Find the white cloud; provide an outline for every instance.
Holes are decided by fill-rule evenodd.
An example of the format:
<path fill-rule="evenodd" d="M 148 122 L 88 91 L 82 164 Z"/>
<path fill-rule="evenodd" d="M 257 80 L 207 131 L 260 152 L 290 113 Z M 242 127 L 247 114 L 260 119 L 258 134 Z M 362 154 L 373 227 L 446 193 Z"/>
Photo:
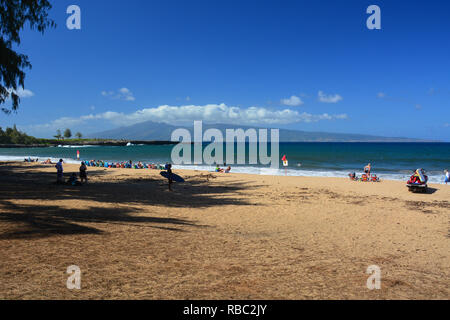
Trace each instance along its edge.
<path fill-rule="evenodd" d="M 330 95 L 326 95 L 323 91 L 319 91 L 318 93 L 319 101 L 325 103 L 336 103 L 344 99 L 342 97 L 338 94 Z"/>
<path fill-rule="evenodd" d="M 298 97 L 294 95 L 289 98 L 286 99 L 282 99 L 281 102 L 283 105 L 292 106 L 299 106 L 305 103 Z"/>
<path fill-rule="evenodd" d="M 114 111 L 109 111 L 104 113 L 87 115 L 76 118 L 64 117 L 43 125 L 34 126 L 35 129 L 55 129 L 80 125 L 93 121 L 103 120 L 118 126 L 126 126 L 150 120 L 156 122 L 162 122 L 177 125 L 188 124 L 192 124 L 194 120 L 202 120 L 207 123 L 218 123 L 242 125 L 274 125 L 295 123 L 302 122 L 315 122 L 323 120 L 340 120 L 348 118 L 346 114 L 331 115 L 326 113 L 322 114 L 312 114 L 289 109 L 279 110 L 271 110 L 266 108 L 256 107 L 243 108 L 230 106 L 223 104 L 209 104 L 201 106 L 194 105 L 176 106 L 163 105 L 155 108 L 145 108 L 128 114 Z"/>
<path fill-rule="evenodd" d="M 127 101 L 135 101 L 135 98 L 132 92 L 127 88 L 120 88 L 119 90 L 115 91 L 102 91 L 101 94 L 106 97 L 108 97 L 112 99 L 115 99 Z"/>
<path fill-rule="evenodd" d="M 22 87 L 18 87 L 20 88 L 16 91 L 12 89 L 8 89 L 9 94 L 11 94 L 13 92 L 19 96 L 21 98 L 30 98 L 34 96 L 34 94 L 31 90 L 25 89 L 22 88 Z"/>
<path fill-rule="evenodd" d="M 19 88 L 17 92 L 17 95 L 21 98 L 29 98 L 34 96 L 34 94 L 31 90 L 20 88 Z"/>

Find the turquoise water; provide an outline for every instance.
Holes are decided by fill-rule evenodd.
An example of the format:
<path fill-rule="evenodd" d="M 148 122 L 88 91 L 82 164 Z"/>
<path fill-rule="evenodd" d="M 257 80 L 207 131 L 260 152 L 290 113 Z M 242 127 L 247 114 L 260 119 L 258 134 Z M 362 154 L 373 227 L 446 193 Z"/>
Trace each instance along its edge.
<path fill-rule="evenodd" d="M 280 164 L 280 169 L 274 169 L 269 166 L 257 165 L 233 165 L 233 172 L 278 175 L 317 176 L 327 176 L 346 177 L 349 172 L 361 173 L 364 166 L 370 162 L 373 168 L 373 172 L 385 179 L 405 180 L 409 176 L 412 170 L 423 167 L 427 172 L 432 182 L 439 183 L 443 181 L 443 169 L 450 169 L 450 143 L 280 143 L 280 159 L 285 153 L 289 161 L 289 165 L 286 171 Z M 16 149 L 12 148 L 0 149 L 0 160 L 22 160 L 28 156 L 42 160 L 49 158 L 55 160 L 62 158 L 69 162 L 76 162 L 77 149 L 80 151 L 80 159 L 84 160 L 99 159 L 107 161 L 140 161 L 150 163 L 163 164 L 171 161 L 172 145 L 158 145 L 153 146 L 103 147 L 90 146 L 82 147 L 61 147 Z M 212 166 L 198 166 L 183 165 L 174 167 L 204 170 L 212 170 Z"/>

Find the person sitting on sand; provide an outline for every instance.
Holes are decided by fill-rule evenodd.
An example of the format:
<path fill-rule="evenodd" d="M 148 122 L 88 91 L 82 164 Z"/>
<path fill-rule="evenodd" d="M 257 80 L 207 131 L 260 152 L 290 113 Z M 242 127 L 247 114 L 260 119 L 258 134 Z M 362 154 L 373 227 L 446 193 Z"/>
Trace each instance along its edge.
<path fill-rule="evenodd" d="M 220 168 L 219 165 L 216 165 L 215 173 L 216 172 L 223 172 L 223 169 Z"/>
<path fill-rule="evenodd" d="M 57 183 L 63 183 L 63 167 L 62 162 L 63 164 L 63 159 L 60 159 L 58 163 L 55 166 L 57 170 Z"/>
<path fill-rule="evenodd" d="M 68 184 L 72 184 L 73 182 L 77 180 L 77 178 L 76 173 L 72 173 L 68 180 L 67 181 Z"/>
<path fill-rule="evenodd" d="M 364 172 L 366 173 L 367 177 L 370 177 L 371 168 L 371 164 L 369 163 L 368 165 L 364 167 Z"/>
<path fill-rule="evenodd" d="M 450 182 L 450 172 L 447 170 L 444 171 L 445 175 L 445 179 L 444 181 L 447 185 L 448 182 Z"/>
<path fill-rule="evenodd" d="M 229 165 L 225 171 L 225 173 L 229 173 L 231 171 L 231 167 Z"/>
<path fill-rule="evenodd" d="M 78 181 L 78 179 L 76 173 L 72 173 L 70 177 L 67 182 L 67 184 L 69 184 L 73 186 L 80 185 L 82 184 Z"/>
<path fill-rule="evenodd" d="M 82 184 L 83 182 L 87 183 L 88 179 L 87 178 L 87 168 L 85 163 L 83 162 L 82 161 L 80 168 L 79 167 L 80 173 L 80 180 Z"/>

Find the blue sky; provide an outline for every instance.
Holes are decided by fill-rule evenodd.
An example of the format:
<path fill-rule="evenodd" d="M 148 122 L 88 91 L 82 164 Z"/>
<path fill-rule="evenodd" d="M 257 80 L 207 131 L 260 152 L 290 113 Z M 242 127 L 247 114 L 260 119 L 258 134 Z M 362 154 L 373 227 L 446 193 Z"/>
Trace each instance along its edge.
<path fill-rule="evenodd" d="M 28 133 L 42 137 L 50 137 L 59 129 L 69 128 L 86 134 L 149 120 L 178 124 L 199 120 L 306 130 L 450 140 L 450 19 L 450 3 L 438 1 L 264 1 L 237 0 L 219 1 L 204 0 L 154 1 L 58 0 L 53 2 L 51 14 L 58 26 L 42 35 L 28 30 L 22 31 L 22 42 L 18 50 L 29 55 L 33 68 L 28 72 L 18 114 L 0 115 L 0 127 L 16 125 Z M 66 7 L 76 3 L 81 9 L 81 30 L 67 30 L 66 25 Z M 381 30 L 370 30 L 366 27 L 367 7 L 376 3 L 381 9 Z"/>

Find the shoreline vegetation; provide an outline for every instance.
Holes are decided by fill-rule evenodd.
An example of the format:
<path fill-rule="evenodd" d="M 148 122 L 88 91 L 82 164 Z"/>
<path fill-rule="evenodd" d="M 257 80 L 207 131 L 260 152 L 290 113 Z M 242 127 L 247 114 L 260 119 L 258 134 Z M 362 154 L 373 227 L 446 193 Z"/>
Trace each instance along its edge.
<path fill-rule="evenodd" d="M 84 146 L 88 145 L 97 146 L 125 146 L 129 143 L 136 145 L 167 145 L 176 144 L 179 142 L 165 141 L 150 141 L 116 140 L 100 139 L 64 140 L 42 139 L 38 139 L 42 141 L 37 143 L 23 144 L 20 143 L 16 144 L 0 144 L 0 148 L 39 148 L 63 146 Z"/>
<path fill-rule="evenodd" d="M 164 141 L 148 141 L 116 139 L 95 139 L 90 138 L 84 139 L 80 138 L 74 139 L 70 138 L 72 134 L 69 129 L 66 129 L 65 138 L 58 132 L 58 139 L 47 139 L 30 136 L 14 127 L 3 130 L 0 126 L 0 148 L 25 148 L 48 147 L 56 147 L 60 145 L 65 146 L 69 145 L 78 146 L 94 145 L 95 146 L 125 146 L 130 143 L 134 145 L 142 144 L 145 145 L 155 145 L 174 144 L 178 142 Z M 76 133 L 77 136 L 82 137 L 81 133 Z"/>

